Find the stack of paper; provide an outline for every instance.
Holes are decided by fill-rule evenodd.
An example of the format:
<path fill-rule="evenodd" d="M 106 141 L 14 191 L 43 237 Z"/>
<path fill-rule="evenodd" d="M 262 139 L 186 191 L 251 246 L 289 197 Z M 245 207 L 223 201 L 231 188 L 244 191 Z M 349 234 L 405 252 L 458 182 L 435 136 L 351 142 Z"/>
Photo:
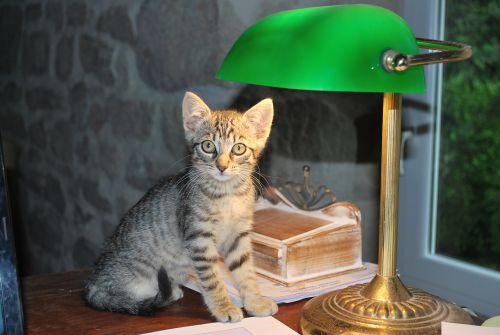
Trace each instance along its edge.
<path fill-rule="evenodd" d="M 262 294 L 272 299 L 277 303 L 288 303 L 320 295 L 324 293 L 344 288 L 351 285 L 356 284 L 369 282 L 374 276 L 377 270 L 377 265 L 370 263 L 363 263 L 363 268 L 350 272 L 312 281 L 308 281 L 288 286 L 283 285 L 268 279 L 259 275 L 258 280 Z M 222 270 L 228 291 L 233 302 L 237 305 L 242 306 L 238 291 L 231 279 L 229 273 L 224 266 L 220 266 L 225 270 Z M 196 291 L 201 292 L 193 275 L 190 280 L 185 286 Z"/>

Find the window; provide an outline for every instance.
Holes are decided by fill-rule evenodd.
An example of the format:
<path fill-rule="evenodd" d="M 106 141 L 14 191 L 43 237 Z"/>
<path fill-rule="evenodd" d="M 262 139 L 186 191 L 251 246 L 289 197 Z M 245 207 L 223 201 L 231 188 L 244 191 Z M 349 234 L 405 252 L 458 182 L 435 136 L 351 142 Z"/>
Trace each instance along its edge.
<path fill-rule="evenodd" d="M 405 17 L 418 36 L 438 39 L 459 40 L 473 45 L 475 53 L 474 60 L 461 64 L 457 63 L 444 66 L 426 66 L 427 94 L 407 96 L 403 118 L 403 130 L 413 134 L 405 148 L 404 173 L 401 177 L 398 254 L 398 265 L 402 279 L 407 285 L 422 288 L 445 299 L 470 308 L 485 315 L 499 315 L 500 308 L 500 116 L 497 112 L 500 88 L 498 77 L 498 41 L 494 36 L 495 22 L 498 22 L 498 1 L 469 1 L 464 0 L 426 1 L 405 1 Z"/>

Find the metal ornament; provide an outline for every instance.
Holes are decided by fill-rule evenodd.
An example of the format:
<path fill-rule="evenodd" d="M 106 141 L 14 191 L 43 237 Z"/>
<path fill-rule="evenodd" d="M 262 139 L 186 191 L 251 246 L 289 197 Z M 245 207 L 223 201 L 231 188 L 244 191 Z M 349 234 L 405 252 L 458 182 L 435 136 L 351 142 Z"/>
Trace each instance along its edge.
<path fill-rule="evenodd" d="M 288 181 L 277 186 L 278 191 L 294 206 L 299 209 L 310 211 L 319 210 L 327 207 L 333 204 L 336 200 L 336 196 L 329 187 L 322 185 L 318 187 L 311 186 L 309 181 L 310 175 L 310 167 L 307 165 L 303 165 L 303 184 Z"/>

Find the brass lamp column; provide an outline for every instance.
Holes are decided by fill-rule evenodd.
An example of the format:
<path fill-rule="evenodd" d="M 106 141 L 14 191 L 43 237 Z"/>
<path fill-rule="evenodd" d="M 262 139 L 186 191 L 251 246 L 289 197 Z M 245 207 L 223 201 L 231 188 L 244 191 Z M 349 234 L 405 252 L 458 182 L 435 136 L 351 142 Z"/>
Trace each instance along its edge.
<path fill-rule="evenodd" d="M 314 298 L 304 306 L 301 319 L 301 328 L 304 335 L 323 334 L 408 334 L 423 335 L 440 334 L 441 321 L 464 323 L 472 323 L 471 317 L 461 309 L 421 290 L 405 287 L 397 275 L 396 270 L 399 181 L 400 147 L 402 100 L 400 93 L 384 93 L 383 110 L 380 210 L 379 245 L 379 265 L 377 274 L 370 283 L 355 285 L 340 291 L 330 293 Z"/>
<path fill-rule="evenodd" d="M 401 119 L 402 107 L 402 96 L 398 93 L 384 93 L 383 104 L 382 154 L 381 161 L 381 183 L 380 206 L 379 249 L 379 264 L 378 275 L 384 277 L 392 277 L 396 275 L 396 248 L 398 213 L 399 183 L 400 158 Z"/>

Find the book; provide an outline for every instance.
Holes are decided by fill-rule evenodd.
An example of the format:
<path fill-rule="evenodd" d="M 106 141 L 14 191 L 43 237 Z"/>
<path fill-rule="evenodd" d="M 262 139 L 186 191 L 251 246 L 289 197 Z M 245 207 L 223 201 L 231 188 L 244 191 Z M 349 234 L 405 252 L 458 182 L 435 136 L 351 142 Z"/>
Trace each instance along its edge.
<path fill-rule="evenodd" d="M 17 270 L 13 231 L 9 202 L 7 186 L 3 161 L 3 154 L 0 137 L 0 335 L 8 334 L 11 335 L 20 335 L 24 333 L 23 326 L 23 317 L 20 292 L 19 287 L 19 280 Z"/>
<path fill-rule="evenodd" d="M 347 202 L 335 203 L 321 210 L 309 211 L 298 209 L 282 201 L 274 204 L 263 198 L 258 198 L 254 219 L 254 228 L 252 236 L 255 263 L 257 272 L 271 279 L 286 285 L 290 285 L 301 281 L 310 280 L 361 269 L 363 267 L 361 259 L 362 250 L 361 227 L 361 215 L 359 210 L 354 204 Z"/>

